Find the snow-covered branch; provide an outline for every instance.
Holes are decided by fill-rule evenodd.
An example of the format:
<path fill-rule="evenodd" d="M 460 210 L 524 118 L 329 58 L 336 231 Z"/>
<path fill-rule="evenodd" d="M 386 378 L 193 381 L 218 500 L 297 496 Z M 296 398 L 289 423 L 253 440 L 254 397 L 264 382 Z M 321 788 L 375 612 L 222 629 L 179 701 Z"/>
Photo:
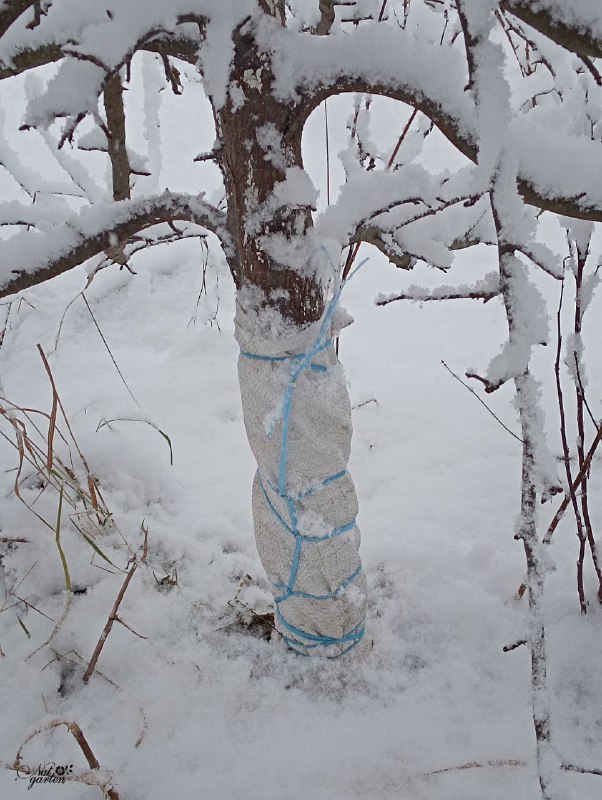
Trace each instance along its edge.
<path fill-rule="evenodd" d="M 561 46 L 579 55 L 594 58 L 602 58 L 602 11 L 600 6 L 585 0 L 535 0 L 501 0 L 500 6 L 525 22 Z"/>
<path fill-rule="evenodd" d="M 36 0 L 12 0 L 12 2 L 0 4 L 0 36 L 4 34 L 13 23 L 23 14 L 29 9 L 36 5 Z M 35 13 L 29 25 L 30 27 L 36 19 Z"/>
<path fill-rule="evenodd" d="M 184 220 L 196 223 L 217 235 L 227 253 L 233 250 L 224 227 L 225 219 L 223 213 L 204 201 L 202 194 L 197 196 L 167 192 L 157 196 L 95 205 L 46 231 L 38 233 L 31 231 L 19 233 L 0 244 L 0 264 L 5 265 L 0 273 L 0 297 L 11 295 L 25 288 L 38 284 L 81 264 L 90 258 L 104 251 L 111 253 L 117 244 L 146 228 L 167 221 Z"/>
<path fill-rule="evenodd" d="M 90 10 L 90 23 L 82 29 L 76 26 L 68 10 L 59 3 L 51 5 L 35 30 L 21 24 L 20 15 L 32 2 L 11 3 L 9 7 L 0 11 L 0 79 L 17 75 L 27 70 L 60 60 L 68 55 L 100 65 L 113 74 L 139 50 L 155 52 L 165 57 L 173 57 L 195 64 L 198 60 L 199 45 L 203 38 L 206 20 L 190 2 L 175 3 L 173 9 L 162 8 L 162 13 L 150 14 L 147 3 L 144 8 L 134 0 L 122 2 L 119 11 Z"/>
<path fill-rule="evenodd" d="M 476 162 L 479 137 L 475 106 L 465 88 L 469 80 L 466 59 L 459 50 L 430 43 L 409 31 L 390 26 L 374 24 L 324 37 L 282 31 L 280 36 L 267 39 L 267 32 L 259 39 L 272 56 L 275 76 L 274 90 L 280 98 L 299 103 L 305 118 L 329 96 L 346 92 L 379 95 L 398 100 L 418 109 L 433 121 L 450 142 L 471 161 Z M 518 189 L 526 202 L 543 210 L 591 221 L 602 221 L 602 192 L 596 176 L 602 172 L 602 146 L 590 138 L 547 127 L 527 115 L 512 118 L 508 127 L 509 143 L 518 160 Z"/>
<path fill-rule="evenodd" d="M 48 43 L 35 47 L 24 47 L 15 50 L 11 53 L 10 60 L 6 61 L 0 56 L 0 80 L 18 75 L 29 70 L 59 61 L 64 58 L 66 54 L 63 46 L 55 43 Z M 169 34 L 159 32 L 150 39 L 142 41 L 136 45 L 129 57 L 137 50 L 156 53 L 164 57 L 176 58 L 194 65 L 197 61 L 199 44 L 198 37 L 189 36 L 181 32 L 177 31 Z M 123 64 L 129 59 L 124 56 Z"/>
<path fill-rule="evenodd" d="M 321 37 L 285 31 L 276 39 L 267 31 L 258 33 L 259 42 L 271 54 L 275 77 L 274 90 L 277 96 L 292 101 L 303 99 L 302 113 L 306 117 L 325 99 L 334 94 L 349 93 L 384 95 L 418 108 L 436 124 L 453 144 L 469 158 L 474 159 L 476 145 L 471 140 L 475 105 L 462 89 L 466 83 L 466 70 L 462 56 L 454 50 L 437 46 L 396 27 L 375 23 L 346 32 Z"/>
<path fill-rule="evenodd" d="M 413 285 L 407 288 L 405 292 L 386 295 L 380 294 L 375 299 L 375 305 L 384 306 L 394 301 L 405 300 L 416 302 L 423 302 L 456 299 L 474 299 L 481 300 L 486 303 L 500 294 L 500 283 L 498 274 L 493 272 L 488 274 L 474 284 L 454 286 L 444 285 L 431 289 Z"/>
<path fill-rule="evenodd" d="M 480 378 L 489 393 L 513 378 L 516 390 L 515 402 L 521 426 L 522 451 L 521 502 L 516 539 L 523 542 L 527 564 L 529 603 L 529 632 L 526 639 L 530 652 L 533 717 L 537 748 L 537 761 L 542 800 L 559 800 L 561 796 L 558 780 L 560 761 L 552 744 L 551 713 L 547 673 L 547 648 L 543 607 L 544 585 L 549 566 L 543 554 L 537 531 L 537 495 L 556 491 L 555 468 L 546 446 L 539 385 L 531 373 L 531 353 L 536 344 L 545 342 L 548 334 L 545 310 L 538 288 L 530 282 L 525 267 L 516 256 L 515 230 L 519 230 L 519 238 L 528 239 L 530 224 L 516 190 L 516 162 L 508 145 L 507 127 L 510 120 L 510 91 L 503 71 L 499 48 L 491 39 L 492 15 L 480 0 L 458 0 L 471 69 L 470 83 L 476 106 L 479 135 L 479 163 L 491 176 L 490 200 L 498 244 L 499 287 L 505 308 L 509 334 L 507 343 L 490 364 L 486 378 Z"/>

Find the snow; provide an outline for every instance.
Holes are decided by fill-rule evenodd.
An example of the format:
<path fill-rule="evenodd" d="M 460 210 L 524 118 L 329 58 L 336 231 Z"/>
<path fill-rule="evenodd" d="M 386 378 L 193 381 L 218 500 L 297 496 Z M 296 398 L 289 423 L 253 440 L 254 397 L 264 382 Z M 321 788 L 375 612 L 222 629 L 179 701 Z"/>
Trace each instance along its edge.
<path fill-rule="evenodd" d="M 536 0 L 533 4 L 533 11 L 541 10 L 549 14 L 552 20 L 574 27 L 579 31 L 589 35 L 595 40 L 602 38 L 602 14 L 598 3 L 594 0 L 574 0 L 569 4 L 559 0 Z"/>
<path fill-rule="evenodd" d="M 515 599 L 525 569 L 522 547 L 513 539 L 519 506 L 520 446 L 441 365 L 442 359 L 461 377 L 469 366 L 493 379 L 518 375 L 530 350 L 535 378 L 526 389 L 542 399 L 542 411 L 533 421 L 540 442 L 550 448 L 555 469 L 560 450 L 553 381 L 554 346 L 540 347 L 558 305 L 559 282 L 516 256 L 511 265 L 520 293 L 517 339 L 509 346 L 502 302 L 396 303 L 377 309 L 372 300 L 403 293 L 419 300 L 455 291 L 497 287 L 495 252 L 487 247 L 452 254 L 447 247 L 460 229 L 491 233 L 492 223 L 480 204 L 414 222 L 391 209 L 380 216 L 399 244 L 454 272 L 444 278 L 420 263 L 411 277 L 391 267 L 373 247 L 361 246 L 369 261 L 345 288 L 335 326 L 342 327 L 340 354 L 352 397 L 354 434 L 351 464 L 360 502 L 361 552 L 370 588 L 367 646 L 353 658 L 331 662 L 298 658 L 277 638 L 262 639 L 261 616 L 273 610 L 273 600 L 255 548 L 249 496 L 255 464 L 245 438 L 237 378 L 233 283 L 213 237 L 206 276 L 195 240 L 152 249 L 131 259 L 133 274 L 116 266 L 97 272 L 82 298 L 94 260 L 0 307 L 0 408 L 19 406 L 50 412 L 53 396 L 36 345 L 46 352 L 70 424 L 113 517 L 100 532 L 92 515 L 78 522 L 121 570 L 148 532 L 149 552 L 128 586 L 119 616 L 145 639 L 115 622 L 88 686 L 81 679 L 125 577 L 97 555 L 63 512 L 61 540 L 75 589 L 70 611 L 51 645 L 28 657 L 47 638 L 66 605 L 65 578 L 55 539 L 58 494 L 49 487 L 41 496 L 34 472 L 25 464 L 21 493 L 51 525 L 50 531 L 14 495 L 18 452 L 0 437 L 0 579 L 6 596 L 0 615 L 0 763 L 10 765 L 20 744 L 37 726 L 58 718 L 76 721 L 124 800 L 180 797 L 343 800 L 506 800 L 539 798 L 527 648 L 501 651 L 528 633 L 527 601 Z M 216 176 L 192 164 L 192 154 L 210 146 L 215 136 L 200 89 L 185 75 L 185 124 L 180 124 L 181 99 L 159 94 L 159 67 L 150 60 L 143 65 L 148 116 L 127 97 L 135 150 L 147 151 L 154 177 L 140 180 L 130 203 L 84 207 L 77 168 L 90 163 L 90 179 L 102 184 L 107 156 L 70 150 L 44 167 L 30 133 L 17 134 L 15 88 L 7 88 L 7 133 L 0 138 L 3 202 L 0 223 L 37 222 L 40 232 L 3 229 L 0 256 L 2 281 L 16 269 L 32 269 L 88 235 L 105 230 L 161 200 L 221 223 L 222 217 L 206 205 L 197 187 Z M 601 616 L 593 573 L 586 564 L 587 616 L 580 615 L 575 588 L 576 537 L 567 514 L 542 557 L 548 570 L 544 607 L 555 748 L 562 761 L 600 770 Z M 332 206 L 317 217 L 317 231 L 287 257 L 300 270 L 318 253 L 337 262 L 337 243 L 388 203 L 416 193 L 436 204 L 474 188 L 483 176 L 447 150 L 442 136 L 429 138 L 431 160 L 418 152 L 424 118 L 399 153 L 396 172 L 351 172 L 348 186 L 339 186 L 344 169 L 332 174 Z M 519 156 L 504 177 L 521 173 L 550 193 L 586 194 L 583 203 L 600 203 L 599 145 L 569 131 L 566 111 L 555 128 L 538 107 L 509 124 L 507 146 Z M 408 34 L 406 51 L 387 47 L 382 80 L 427 69 L 426 82 L 472 137 L 477 128 L 460 49 L 443 53 Z M 337 23 L 331 55 L 321 57 L 326 45 L 308 37 L 286 53 L 286 36 L 275 48 L 275 59 L 291 70 L 279 85 L 283 95 L 317 79 L 342 54 L 361 71 L 370 69 L 378 38 L 369 24 L 351 33 Z M 583 348 L 591 406 L 599 415 L 602 387 L 599 273 L 593 274 L 601 243 L 596 230 L 582 296 L 589 310 L 579 342 L 567 336 L 564 348 Z M 548 215 L 518 214 L 518 196 L 507 186 L 501 200 L 523 247 L 557 275 L 566 251 L 563 228 Z M 272 201 L 324 206 L 323 130 L 311 119 L 304 145 L 309 175 L 290 169 Z M 70 733 L 61 729 L 32 738 L 23 751 L 24 763 L 86 764 Z M 268 355 L 276 333 L 295 353 L 314 341 L 316 330 L 282 330 L 280 316 L 267 309 L 248 323 Z M 375 149 L 390 153 L 401 125 L 377 100 L 361 131 Z M 592 800 L 600 795 L 600 777 L 563 773 L 562 799 Z M 520 434 L 510 383 L 489 396 L 473 387 L 510 429 Z M 99 788 L 73 784 L 33 787 L 39 798 L 99 798 Z M 230 55 L 214 52 L 206 86 L 219 104 Z M 596 532 L 602 525 L 600 457 L 592 465 L 590 504 Z M 344 131 L 350 100 L 338 97 L 329 104 L 331 131 Z M 28 783 L 1 769 L 0 796 L 18 800 Z M 49 36 L 72 4 L 61 1 L 31 37 Z M 278 159 L 275 132 L 267 125 L 256 132 L 268 159 Z M 558 507 L 555 500 L 537 508 L 542 532 Z M 97 47 L 111 31 L 103 7 L 98 12 Z M 140 30 L 167 11 L 144 4 Z M 322 533 L 325 520 L 310 516 L 303 521 L 309 533 Z M 235 4 L 224 3 L 222 35 L 226 35 Z M 274 237 L 269 244 L 282 260 L 288 243 Z M 545 79 L 510 101 L 515 110 Z M 76 477 L 85 484 L 86 475 L 72 447 Z M 47 419 L 34 417 L 41 428 L 40 447 L 46 442 Z M 80 36 L 73 20 L 65 20 L 65 35 Z M 247 288 L 238 294 L 238 305 L 255 301 Z M 58 189 L 79 195 L 68 200 L 47 194 Z M 316 15 L 303 6 L 303 21 L 314 24 Z M 9 546 L 1 538 L 28 538 L 28 542 Z M 587 236 L 590 228 L 571 225 L 574 235 Z M 14 434 L 0 415 L 0 433 Z M 565 313 L 574 298 L 565 286 Z M 57 129 L 46 131 L 51 151 Z M 56 453 L 68 453 L 56 434 Z M 553 471 L 542 459 L 540 477 Z"/>
<path fill-rule="evenodd" d="M 44 94 L 30 99 L 25 116 L 24 125 L 46 127 L 58 116 L 75 116 L 81 112 L 90 113 L 96 111 L 98 99 L 107 72 L 92 62 L 83 62 L 75 58 L 66 58 L 61 64 L 55 76 L 49 83 Z"/>
<path fill-rule="evenodd" d="M 275 78 L 274 88 L 277 95 L 283 98 L 294 97 L 299 90 L 311 89 L 321 85 L 333 86 L 345 76 L 363 79 L 376 86 L 390 87 L 392 95 L 396 91 L 429 99 L 435 107 L 440 108 L 462 131 L 470 130 L 470 121 L 474 112 L 473 104 L 462 89 L 466 82 L 465 68 L 462 57 L 452 49 L 430 45 L 411 33 L 386 26 L 369 25 L 331 37 L 301 36 L 285 32 L 275 38 L 268 29 L 263 35 L 263 45 L 271 55 L 274 64 Z"/>
<path fill-rule="evenodd" d="M 375 645 L 364 661 L 314 665 L 246 632 L 230 605 L 244 576 L 249 575 L 238 599 L 261 614 L 271 606 L 254 546 L 248 497 L 254 467 L 243 432 L 235 369 L 237 351 L 232 334 L 233 294 L 228 274 L 220 267 L 220 332 L 201 320 L 189 326 L 200 281 L 196 251 L 185 243 L 170 251 L 152 252 L 136 276 L 114 270 L 99 273 L 87 294 L 102 331 L 145 414 L 172 438 L 173 468 L 163 439 L 148 426 L 123 423 L 95 430 L 101 418 L 140 416 L 120 380 L 81 300 L 68 311 L 58 349 L 49 359 L 77 437 L 128 542 L 138 548 L 142 517 L 149 528 L 150 562 L 135 575 L 122 610 L 123 619 L 149 640 L 141 640 L 119 625 L 111 632 L 97 668 L 119 688 L 96 675 L 85 688 L 77 664 L 52 662 L 52 652 L 22 661 L 52 625 L 32 610 L 21 615 L 33 637 L 27 640 L 11 609 L 2 614 L 4 761 L 11 759 L 19 743 L 38 722 L 57 717 L 77 720 L 104 768 L 112 769 L 121 796 L 153 800 L 168 793 L 185 798 L 201 790 L 209 797 L 285 797 L 349 798 L 406 796 L 418 800 L 505 800 L 510 790 L 520 798 L 537 797 L 529 703 L 528 658 L 523 648 L 505 655 L 500 648 L 524 635 L 525 605 L 513 599 L 523 571 L 523 556 L 512 538 L 520 448 L 439 365 L 441 357 L 455 367 L 487 359 L 493 345 L 504 338 L 502 309 L 461 300 L 459 306 L 373 308 L 369 301 L 377 289 L 394 290 L 406 282 L 375 256 L 346 288 L 344 301 L 357 321 L 342 334 L 341 355 L 351 384 L 355 433 L 352 463 L 360 494 L 363 553 L 370 584 L 369 634 Z M 550 579 L 548 610 L 557 735 L 566 757 L 596 766 L 599 753 L 599 610 L 592 604 L 588 617 L 580 618 L 573 590 L 574 540 L 568 527 L 558 531 L 553 550 L 558 569 Z M 3 393 L 19 403 L 49 409 L 48 384 L 34 346 L 38 340 L 50 351 L 64 306 L 86 282 L 78 271 L 29 293 L 36 310 L 24 305 L 17 311 L 1 352 Z M 91 588 L 78 598 L 53 649 L 89 658 L 123 578 L 89 565 L 92 552 L 65 523 L 63 540 L 74 582 Z M 56 617 L 63 605 L 62 570 L 52 538 L 12 496 L 2 505 L 2 535 L 26 535 L 36 543 L 11 551 L 4 560 L 10 579 L 39 561 L 20 591 L 44 612 Z M 35 738 L 25 751 L 25 760 L 84 763 L 68 732 Z M 424 775 L 435 770 L 496 759 L 516 759 L 527 764 Z M 128 553 L 114 534 L 98 541 L 115 564 L 124 565 Z M 579 800 L 593 800 L 597 778 L 574 776 L 571 780 Z M 60 797 L 94 798 L 99 791 L 66 784 Z M 0 782 L 5 797 L 20 797 L 13 773 L 2 772 Z M 514 428 L 506 397 L 488 399 Z M 160 589 L 157 581 L 175 570 L 179 585 Z M 56 515 L 56 496 L 46 496 L 44 511 Z M 39 797 L 56 797 L 56 787 L 37 786 Z M 3 441 L 2 462 L 12 467 L 15 458 Z M 386 342 L 386 359 L 373 357 L 380 342 Z M 11 473 L 2 476 L 5 497 L 12 482 Z M 597 368 L 592 397 L 602 379 Z"/>
<path fill-rule="evenodd" d="M 161 209 L 171 208 L 183 217 L 199 222 L 203 221 L 211 228 L 218 229 L 222 221 L 220 212 L 204 202 L 202 194 L 194 197 L 166 191 L 160 195 L 145 197 L 113 203 L 102 203 L 84 209 L 78 214 L 74 214 L 43 234 L 31 232 L 18 233 L 5 241 L 0 242 L 0 284 L 4 289 L 19 272 L 34 273 L 75 251 L 85 237 L 98 237 L 101 246 L 107 232 L 118 225 L 126 223 L 138 215 L 161 213 Z"/>

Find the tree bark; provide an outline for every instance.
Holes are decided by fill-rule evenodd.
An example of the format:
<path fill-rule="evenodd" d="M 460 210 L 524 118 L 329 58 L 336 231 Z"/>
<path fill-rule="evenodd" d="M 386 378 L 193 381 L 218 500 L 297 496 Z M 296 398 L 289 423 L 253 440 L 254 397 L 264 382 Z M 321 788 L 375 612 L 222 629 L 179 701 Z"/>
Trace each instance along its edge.
<path fill-rule="evenodd" d="M 228 199 L 227 228 L 236 249 L 229 262 L 237 288 L 236 336 L 240 346 L 239 379 L 246 432 L 258 466 L 253 487 L 253 514 L 258 551 L 273 587 L 277 628 L 291 648 L 305 655 L 318 654 L 336 658 L 354 647 L 363 636 L 366 601 L 366 586 L 358 553 L 357 502 L 353 481 L 347 470 L 351 437 L 350 403 L 344 375 L 332 346 L 332 318 L 336 300 L 327 305 L 323 276 L 325 257 L 313 232 L 310 201 L 302 193 L 295 199 L 295 190 L 303 176 L 300 115 L 296 106 L 278 101 L 269 91 L 272 78 L 269 64 L 255 48 L 252 37 L 237 36 L 232 81 L 238 87 L 220 108 L 212 97 L 220 146 L 219 155 Z"/>

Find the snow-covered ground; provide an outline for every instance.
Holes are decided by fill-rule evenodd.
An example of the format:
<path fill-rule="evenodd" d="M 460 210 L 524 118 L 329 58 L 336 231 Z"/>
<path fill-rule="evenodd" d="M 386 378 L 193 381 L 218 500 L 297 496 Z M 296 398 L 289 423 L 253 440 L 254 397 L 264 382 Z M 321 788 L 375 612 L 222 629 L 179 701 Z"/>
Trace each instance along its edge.
<path fill-rule="evenodd" d="M 149 556 L 133 577 L 119 614 L 144 640 L 117 624 L 109 635 L 93 679 L 83 686 L 82 676 L 123 580 L 65 523 L 62 542 L 74 587 L 82 589 L 52 644 L 26 660 L 54 625 L 35 610 L 16 605 L 0 614 L 2 759 L 11 762 L 21 741 L 39 724 L 57 718 L 78 722 L 102 766 L 112 771 L 121 798 L 338 798 L 479 799 L 537 797 L 526 648 L 504 654 L 501 647 L 522 637 L 526 605 L 514 598 L 523 574 L 523 556 L 512 536 L 518 498 L 519 446 L 440 365 L 443 358 L 453 370 L 485 364 L 504 334 L 501 308 L 462 301 L 426 307 L 399 304 L 380 309 L 370 302 L 377 290 L 391 290 L 408 282 L 374 256 L 345 290 L 344 304 L 357 320 L 342 336 L 341 351 L 352 393 L 355 434 L 351 466 L 360 492 L 362 552 L 370 583 L 369 636 L 375 646 L 360 658 L 313 662 L 290 654 L 279 640 L 265 641 L 256 625 L 246 630 L 251 611 L 268 612 L 271 600 L 254 546 L 250 509 L 250 487 L 254 467 L 245 440 L 237 389 L 232 286 L 224 267 L 210 274 L 209 296 L 195 309 L 201 274 L 197 246 L 183 244 L 151 255 L 135 277 L 115 269 L 101 272 L 87 292 L 93 313 L 141 409 L 130 398 L 81 298 L 69 310 L 50 363 L 75 434 L 119 528 L 132 548 L 141 548 L 141 521 L 149 528 Z M 551 550 L 559 568 L 548 584 L 551 682 L 555 693 L 555 732 L 564 760 L 596 766 L 600 753 L 600 609 L 593 602 L 586 617 L 580 616 L 574 584 L 575 538 L 567 526 L 558 530 Z M 84 286 L 84 275 L 79 271 L 31 292 L 15 314 L 1 352 L 3 393 L 16 404 L 50 410 L 51 394 L 35 343 L 50 352 L 65 304 Z M 2 440 L 2 535 L 27 537 L 31 543 L 3 549 L 6 591 L 27 573 L 16 593 L 56 621 L 65 601 L 64 575 L 54 537 L 11 493 L 17 454 Z M 27 765 L 47 760 L 84 766 L 81 754 L 65 728 L 33 738 L 22 754 Z M 34 786 L 37 797 L 95 798 L 98 788 Z M 125 568 L 128 551 L 115 532 L 96 540 L 115 564 Z M 1 796 L 18 799 L 28 786 L 8 771 L 0 772 Z M 100 421 L 118 417 L 149 419 L 171 437 L 174 466 L 165 440 L 148 425 L 120 421 L 96 430 Z M 583 800 L 595 798 L 598 778 L 573 775 L 568 779 Z M 517 428 L 508 395 L 489 398 L 509 426 Z M 59 497 L 49 489 L 34 506 L 54 520 Z M 219 326 L 208 325 L 219 291 Z M 176 569 L 177 586 L 157 584 Z M 483 767 L 428 774 L 474 762 Z M 599 491 L 594 492 L 593 512 L 600 523 Z M 525 765 L 486 766 L 497 759 Z M 32 637 L 18 624 L 17 611 Z M 30 501 L 37 491 L 22 489 Z"/>
<path fill-rule="evenodd" d="M 520 446 L 444 368 L 441 360 L 460 375 L 470 366 L 483 371 L 507 335 L 500 301 L 373 305 L 374 296 L 419 283 L 437 284 L 442 276 L 400 274 L 367 248 L 370 260 L 345 289 L 342 302 L 356 322 L 342 334 L 340 356 L 347 372 L 353 404 L 354 439 L 351 467 L 359 494 L 362 553 L 370 588 L 368 646 L 353 657 L 328 662 L 294 656 L 276 636 L 267 642 L 257 616 L 271 611 L 271 594 L 254 546 L 250 502 L 254 464 L 245 438 L 237 383 L 233 284 L 217 253 L 212 251 L 205 293 L 197 306 L 203 266 L 197 241 L 152 250 L 136 263 L 136 276 L 115 267 L 99 272 L 86 294 L 92 313 L 139 407 L 123 384 L 89 311 L 80 297 L 66 312 L 57 348 L 55 340 L 65 307 L 86 285 L 81 268 L 27 293 L 27 303 L 14 304 L 0 355 L 2 396 L 18 405 L 51 412 L 52 394 L 36 344 L 45 350 L 73 431 L 114 517 L 105 533 L 91 531 L 97 546 L 122 570 L 143 545 L 142 524 L 148 529 L 148 556 L 131 579 L 118 616 L 145 639 L 115 623 L 87 686 L 81 680 L 126 575 L 105 562 L 63 516 L 61 542 L 75 593 L 70 611 L 51 643 L 29 657 L 50 634 L 66 601 L 65 576 L 55 536 L 13 494 L 18 451 L 0 439 L 0 536 L 27 538 L 29 543 L 1 547 L 5 598 L 0 615 L 0 760 L 11 764 L 21 743 L 36 728 L 56 719 L 77 722 L 122 799 L 314 800 L 530 800 L 538 797 L 530 700 L 529 656 L 524 646 L 505 654 L 501 648 L 525 637 L 526 599 L 515 600 L 524 569 L 522 546 L 512 538 L 519 500 Z M 587 571 L 588 615 L 580 616 L 575 584 L 576 538 L 567 516 L 549 548 L 557 567 L 546 587 L 555 744 L 563 761 L 601 768 L 602 617 L 589 564 Z M 36 735 L 22 750 L 23 763 L 86 766 L 79 748 L 65 727 Z M 586 321 L 591 403 L 597 410 L 602 396 L 602 368 L 595 349 L 601 333 L 599 296 Z M 33 797 L 83 800 L 101 796 L 98 787 L 34 785 Z M 564 777 L 576 800 L 593 800 L 602 793 L 602 778 L 571 773 Z M 455 274 L 458 283 L 492 269 L 486 250 L 461 259 Z M 486 399 L 509 427 L 518 430 L 510 385 Z M 0 797 L 17 800 L 26 794 L 28 781 L 1 770 Z M 591 505 L 595 530 L 602 528 L 599 459 L 592 472 Z M 33 508 L 55 524 L 59 494 L 47 488 Z M 553 344 L 536 357 L 539 375 L 552 390 Z M 553 395 L 547 394 L 549 445 L 559 455 Z M 553 516 L 559 500 L 541 507 L 542 532 Z M 25 479 L 20 492 L 30 504 L 40 489 Z M 551 280 L 542 287 L 554 303 L 558 290 Z"/>

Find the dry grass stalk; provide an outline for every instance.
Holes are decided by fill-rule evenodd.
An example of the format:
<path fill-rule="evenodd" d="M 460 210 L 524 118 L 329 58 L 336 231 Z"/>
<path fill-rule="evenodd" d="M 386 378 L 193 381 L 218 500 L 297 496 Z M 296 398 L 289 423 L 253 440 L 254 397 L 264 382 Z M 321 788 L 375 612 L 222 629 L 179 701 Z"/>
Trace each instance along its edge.
<path fill-rule="evenodd" d="M 61 543 L 61 520 L 64 503 L 73 511 L 67 517 L 94 553 L 118 569 L 93 539 L 94 534 L 103 533 L 113 521 L 85 457 L 75 437 L 57 389 L 57 385 L 46 357 L 38 344 L 38 349 L 52 388 L 52 408 L 50 414 L 36 409 L 20 407 L 0 396 L 0 420 L 4 419 L 13 428 L 14 440 L 0 429 L 0 434 L 16 449 L 18 456 L 13 490 L 16 496 L 46 528 L 53 531 L 64 573 L 67 592 L 63 611 L 49 635 L 27 658 L 31 658 L 43 648 L 50 644 L 63 624 L 70 610 L 72 598 L 71 579 L 65 555 Z M 49 486 L 59 495 L 58 512 L 55 520 L 48 519 L 33 506 Z M 31 502 L 22 490 L 22 483 L 32 479 L 41 487 L 39 493 Z M 17 586 L 8 594 L 16 599 L 15 605 L 23 604 L 29 608 L 29 603 L 16 595 Z M 58 419 L 59 410 L 64 418 L 66 433 L 61 432 Z M 58 441 L 67 451 L 67 458 L 60 456 L 57 450 Z M 74 464 L 74 450 L 83 469 L 78 471 Z M 19 542 L 19 538 L 6 537 L 2 540 L 9 544 Z M 0 611 L 9 609 L 5 601 Z M 36 420 L 41 420 L 48 425 L 39 425 Z M 26 466 L 31 473 L 24 477 Z"/>
<path fill-rule="evenodd" d="M 79 515 L 84 514 L 92 521 L 92 515 L 96 518 L 94 526 L 97 531 L 103 530 L 110 521 L 111 517 L 86 459 L 74 435 L 57 390 L 56 384 L 45 355 L 38 344 L 39 351 L 51 384 L 53 396 L 51 413 L 19 406 L 0 396 L 0 417 L 6 420 L 13 429 L 14 441 L 1 430 L 1 435 L 17 450 L 18 458 L 14 487 L 15 494 L 46 527 L 55 532 L 55 523 L 46 519 L 33 508 L 36 498 L 31 504 L 24 498 L 20 490 L 23 471 L 26 464 L 31 467 L 41 486 L 40 495 L 50 486 L 59 493 L 63 490 L 63 500 Z M 67 449 L 69 465 L 58 454 L 56 448 L 57 436 Z M 84 473 L 83 478 L 79 478 L 73 461 L 72 448 L 77 452 Z M 59 408 L 62 413 L 68 433 L 63 435 L 57 420 Z M 35 421 L 36 416 L 48 421 L 48 427 L 45 433 Z M 80 502 L 84 506 L 85 512 L 78 512 Z"/>

